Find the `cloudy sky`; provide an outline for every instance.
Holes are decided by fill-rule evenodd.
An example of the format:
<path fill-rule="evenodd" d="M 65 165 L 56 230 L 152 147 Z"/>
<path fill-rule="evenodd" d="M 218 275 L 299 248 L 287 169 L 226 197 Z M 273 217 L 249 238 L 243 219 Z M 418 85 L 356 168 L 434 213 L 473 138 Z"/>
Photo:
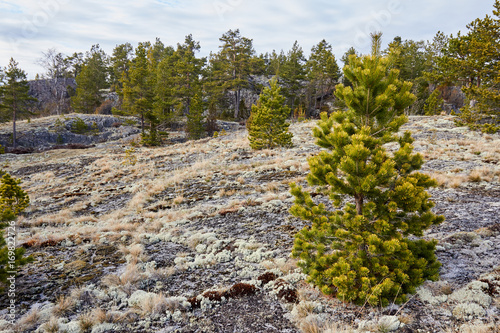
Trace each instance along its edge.
<path fill-rule="evenodd" d="M 289 50 L 296 39 L 307 54 L 312 47 L 324 38 L 331 44 L 338 59 L 351 45 L 361 52 L 369 52 L 369 33 L 373 31 L 383 31 L 384 46 L 396 36 L 400 36 L 404 39 L 431 40 L 438 30 L 448 34 L 466 30 L 466 24 L 478 18 L 492 13 L 494 0 L 422 0 L 418 1 L 402 0 L 240 0 L 79 0 L 0 0 L 0 66 L 6 66 L 12 56 L 31 77 L 45 71 L 35 63 L 47 49 L 54 48 L 67 55 L 77 52 L 85 52 L 94 44 L 99 44 L 109 55 L 117 44 L 128 42 L 135 46 L 140 41 L 154 41 L 157 36 L 167 45 L 175 45 L 191 33 L 201 44 L 200 56 L 206 56 L 212 51 L 218 51 L 219 37 L 228 30 L 239 28 L 242 35 L 252 39 L 257 53 L 269 52 L 273 50 Z"/>

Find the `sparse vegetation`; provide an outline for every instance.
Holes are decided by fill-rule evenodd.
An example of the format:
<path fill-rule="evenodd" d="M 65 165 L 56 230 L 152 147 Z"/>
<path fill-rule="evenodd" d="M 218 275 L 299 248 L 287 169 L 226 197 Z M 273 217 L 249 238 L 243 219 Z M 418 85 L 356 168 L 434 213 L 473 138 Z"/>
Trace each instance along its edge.
<path fill-rule="evenodd" d="M 251 40 L 232 30 L 222 36 L 219 51 L 206 58 L 195 56 L 201 46 L 190 35 L 174 48 L 159 41 L 117 45 L 110 58 L 96 45 L 86 54 L 58 55 L 46 63 L 50 78 L 76 77 L 77 85 L 53 91 L 62 98 L 41 112 L 51 117 L 16 122 L 20 135 L 16 137 L 10 123 L 0 128 L 6 153 L 0 164 L 12 177 L 0 185 L 0 203 L 6 223 L 15 223 L 16 235 L 16 323 L 12 327 L 7 309 L 9 298 L 1 298 L 0 332 L 159 331 L 175 327 L 185 331 L 251 328 L 254 332 L 273 330 L 332 333 L 366 331 L 435 331 L 491 331 L 497 329 L 499 272 L 496 259 L 500 229 L 497 221 L 500 143 L 498 130 L 497 79 L 487 73 L 499 72 L 489 48 L 499 43 L 486 27 L 498 29 L 498 0 L 494 17 L 471 24 L 477 33 L 452 38 L 439 33 L 431 43 L 396 38 L 382 51 L 378 33 L 372 57 L 361 56 L 352 47 L 342 59 L 348 67 L 342 78 L 330 44 L 325 39 L 313 47 L 307 60 L 297 41 L 289 52 L 256 55 Z M 488 70 L 462 74 L 442 65 L 471 60 L 483 49 Z M 45 135 L 61 150 L 10 149 L 15 140 L 30 145 Z M 404 306 L 382 306 L 403 301 L 424 279 L 437 277 L 437 252 L 445 273 L 438 282 L 425 282 Z M 452 126 L 458 118 L 440 111 L 456 110 L 462 120 L 490 135 Z M 317 117 L 320 111 L 326 111 L 312 137 L 313 122 L 303 120 Z M 469 50 L 478 42 L 482 45 L 457 60 L 456 49 Z M 66 116 L 71 98 L 74 109 L 90 115 Z M 74 138 L 95 143 L 94 147 L 70 144 Z M 4 252 L 0 252 L 0 278 L 5 274 Z M 459 112 L 463 90 L 470 98 Z M 0 84 L 6 87 L 5 70 L 0 69 Z M 445 214 L 448 223 L 438 224 L 441 218 L 433 214 Z M 4 108 L 0 115 L 6 121 L 11 111 Z M 104 116 L 109 112 L 136 117 Z M 364 89 L 370 79 L 379 85 Z M 280 77 L 266 88 L 269 77 Z M 295 216 L 288 214 L 295 199 Z M 427 187 L 436 183 L 441 187 L 427 191 Z M 493 120 L 488 126 L 474 123 Z M 260 93 L 260 101 L 248 112 Z M 38 103 L 29 108 L 40 112 Z M 483 36 L 494 38 L 483 44 Z M 11 196 L 6 189 L 19 191 Z M 432 116 L 412 116 L 426 112 Z"/>

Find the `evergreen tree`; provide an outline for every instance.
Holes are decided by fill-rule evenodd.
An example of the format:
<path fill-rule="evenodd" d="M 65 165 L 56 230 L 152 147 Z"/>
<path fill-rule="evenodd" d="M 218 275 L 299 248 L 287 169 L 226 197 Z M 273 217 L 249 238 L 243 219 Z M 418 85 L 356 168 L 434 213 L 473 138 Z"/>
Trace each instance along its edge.
<path fill-rule="evenodd" d="M 266 74 L 270 76 L 280 76 L 280 74 L 282 67 L 286 61 L 286 55 L 282 49 L 279 54 L 274 50 L 273 50 L 269 57 L 268 65 L 267 69 Z"/>
<path fill-rule="evenodd" d="M 435 115 L 440 113 L 442 109 L 441 107 L 443 103 L 443 99 L 441 97 L 441 92 L 437 89 L 435 89 L 430 95 L 428 99 L 426 101 L 424 108 L 425 115 Z"/>
<path fill-rule="evenodd" d="M 224 83 L 227 79 L 227 73 L 225 69 L 225 65 L 218 54 L 210 53 L 207 67 L 203 72 L 203 91 L 205 92 L 208 99 L 209 110 L 211 110 L 211 116 L 217 118 L 223 110 L 229 109 L 229 105 L 226 100 L 225 96 L 226 86 Z"/>
<path fill-rule="evenodd" d="M 24 248 L 14 248 L 11 244 L 7 244 L 5 238 L 4 229 L 8 226 L 15 225 L 15 219 L 20 214 L 29 206 L 29 198 L 19 185 L 21 181 L 13 178 L 8 174 L 4 174 L 0 181 L 0 283 L 7 284 L 7 278 L 12 276 L 12 272 L 16 272 L 17 268 L 20 266 L 33 261 L 33 257 L 23 257 L 25 250 Z"/>
<path fill-rule="evenodd" d="M 495 0 L 493 16 L 486 15 L 483 19 L 477 19 L 467 25 L 468 31 L 463 35 L 460 31 L 455 37 L 451 36 L 447 39 L 447 43 L 442 52 L 442 56 L 438 58 L 435 70 L 429 75 L 440 84 L 460 85 L 470 103 L 463 111 L 463 118 L 474 122 L 485 118 L 498 117 L 500 113 L 500 77 L 499 73 L 500 69 L 500 30 L 500 0 Z"/>
<path fill-rule="evenodd" d="M 311 49 L 311 54 L 307 62 L 308 74 L 307 74 L 312 88 L 314 92 L 314 108 L 321 108 L 323 105 L 325 95 L 332 91 L 334 86 L 340 77 L 340 70 L 336 62 L 335 56 L 333 54 L 331 45 L 324 40 L 323 40 Z M 319 105 L 317 105 L 318 97 L 319 99 Z"/>
<path fill-rule="evenodd" d="M 248 126 L 250 145 L 252 149 L 256 149 L 273 148 L 278 146 L 289 147 L 292 145 L 292 134 L 288 132 L 289 123 L 286 121 L 290 114 L 290 109 L 285 104 L 285 97 L 280 94 L 281 89 L 278 85 L 277 80 L 273 79 L 270 83 L 270 87 L 266 87 L 260 95 L 257 104 L 252 106 L 251 116 L 248 121 Z"/>
<path fill-rule="evenodd" d="M 239 109 L 241 97 L 241 90 L 248 86 L 248 79 L 252 69 L 252 64 L 251 59 L 255 52 L 253 48 L 252 39 L 241 36 L 239 29 L 234 30 L 230 30 L 223 35 L 219 40 L 223 43 L 220 47 L 220 51 L 218 54 L 218 59 L 221 63 L 223 67 L 224 76 L 219 84 L 223 85 L 224 89 L 232 92 L 233 96 L 234 116 L 233 114 L 234 119 L 239 119 L 240 116 Z"/>
<path fill-rule="evenodd" d="M 125 43 L 116 46 L 113 50 L 113 53 L 111 59 L 111 73 L 110 77 L 111 87 L 117 93 L 121 100 L 123 97 L 123 81 L 126 81 L 128 77 L 128 73 L 130 66 L 131 59 L 133 51 L 133 46 L 129 43 Z"/>
<path fill-rule="evenodd" d="M 8 67 L 5 68 L 3 76 L 5 81 L 4 85 L 0 86 L 0 108 L 3 120 L 12 120 L 13 124 L 13 147 L 16 148 L 17 144 L 16 121 L 22 118 L 33 114 L 29 107 L 30 103 L 37 100 L 29 95 L 29 88 L 25 72 L 18 67 L 18 63 L 11 57 Z"/>
<path fill-rule="evenodd" d="M 124 97 L 123 104 L 124 109 L 130 114 L 139 117 L 141 122 L 141 129 L 143 136 L 146 135 L 145 130 L 145 122 L 148 117 L 150 121 L 155 119 L 151 115 L 154 101 L 154 77 L 152 70 L 152 66 L 148 57 L 148 51 L 150 47 L 150 42 L 145 43 L 139 43 L 139 44 L 135 51 L 135 57 L 132 62 L 129 70 L 128 79 L 124 78 L 123 83 L 123 93 Z"/>
<path fill-rule="evenodd" d="M 76 77 L 76 95 L 71 98 L 71 104 L 75 111 L 81 113 L 94 113 L 96 109 L 103 101 L 101 90 L 108 87 L 107 76 L 108 78 L 108 58 L 104 51 L 97 45 L 93 45 L 89 53 L 87 52 L 86 58 L 79 73 Z"/>
<path fill-rule="evenodd" d="M 280 79 L 285 87 L 284 91 L 290 102 L 289 104 L 292 110 L 294 109 L 295 103 L 300 96 L 300 92 L 303 87 L 306 76 L 305 63 L 305 59 L 302 48 L 301 48 L 296 40 L 291 49 L 288 53 L 279 73 Z"/>
<path fill-rule="evenodd" d="M 84 57 L 83 53 L 79 52 L 74 52 L 73 55 L 66 57 L 64 61 L 68 64 L 68 77 L 76 79 L 80 73 L 84 64 Z"/>
<path fill-rule="evenodd" d="M 290 213 L 312 223 L 296 235 L 292 255 L 301 259 L 298 264 L 308 276 L 308 280 L 318 286 L 325 293 L 347 302 L 387 305 L 390 301 L 403 302 L 407 295 L 415 292 L 415 288 L 427 279 L 437 279 L 440 265 L 434 253 L 436 242 L 419 239 L 430 225 L 440 223 L 444 217 L 434 215 L 431 211 L 433 204 L 425 189 L 436 184 L 429 176 L 417 172 L 423 163 L 421 155 L 412 153 L 412 139 L 409 131 L 401 136 L 395 135 L 406 119 L 402 111 L 413 103 L 415 96 L 410 93 L 411 83 L 399 81 L 397 69 L 388 69 L 389 61 L 377 55 L 379 51 L 375 47 L 373 55 L 364 57 L 350 56 L 349 65 L 344 67 L 344 74 L 354 87 L 346 87 L 341 84 L 336 87 L 336 97 L 344 102 L 348 110 L 344 112 L 333 112 L 329 118 L 324 112 L 313 133 L 319 146 L 328 149 L 309 159 L 310 171 L 308 181 L 311 186 L 319 186 L 318 191 L 332 199 L 333 210 L 328 209 L 324 203 L 317 204 L 312 199 L 310 193 L 295 185 L 291 184 L 291 191 L 296 199 Z M 385 150 L 384 144 L 397 141 L 399 148 L 392 156 Z"/>
<path fill-rule="evenodd" d="M 344 54 L 341 58 L 342 63 L 343 61 L 344 66 L 349 64 L 349 58 L 351 55 L 355 55 L 358 56 L 358 54 L 355 49 L 354 47 L 350 47 Z M 347 87 L 348 86 L 352 87 L 352 85 L 350 81 L 346 78 L 343 75 L 342 79 L 342 83 Z"/>
<path fill-rule="evenodd" d="M 197 140 L 203 138 L 205 135 L 205 126 L 203 112 L 203 105 L 202 100 L 198 94 L 193 97 L 190 112 L 187 116 L 186 131 L 190 139 Z"/>
<path fill-rule="evenodd" d="M 169 124 L 173 121 L 176 115 L 176 107 L 179 103 L 178 102 L 175 86 L 175 81 L 176 72 L 175 65 L 177 57 L 173 54 L 161 60 L 156 69 L 156 83 L 154 91 L 155 94 L 153 107 L 155 112 L 164 123 Z"/>
<path fill-rule="evenodd" d="M 177 49 L 174 55 L 175 60 L 174 67 L 176 74 L 173 78 L 172 84 L 174 85 L 174 94 L 182 105 L 184 115 L 185 114 L 189 114 L 191 101 L 197 91 L 199 91 L 201 87 L 200 77 L 206 61 L 205 57 L 200 59 L 196 58 L 196 54 L 200 49 L 200 43 L 193 39 L 192 35 L 187 35 L 183 44 L 178 44 Z"/>

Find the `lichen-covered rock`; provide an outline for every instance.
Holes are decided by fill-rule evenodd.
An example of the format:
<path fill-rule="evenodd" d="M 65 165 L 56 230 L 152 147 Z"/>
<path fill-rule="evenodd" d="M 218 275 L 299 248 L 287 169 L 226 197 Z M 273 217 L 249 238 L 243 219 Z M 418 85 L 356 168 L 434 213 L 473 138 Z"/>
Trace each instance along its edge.
<path fill-rule="evenodd" d="M 448 299 L 448 295 L 440 295 L 434 296 L 432 292 L 432 291 L 427 288 L 423 287 L 419 287 L 417 290 L 417 293 L 421 300 L 428 303 L 432 305 L 436 305 L 444 302 Z"/>
<path fill-rule="evenodd" d="M 380 331 L 391 332 L 397 330 L 400 326 L 400 322 L 397 316 L 383 316 L 379 319 L 378 323 Z"/>
<path fill-rule="evenodd" d="M 486 313 L 485 309 L 476 303 L 459 303 L 453 310 L 453 316 L 459 319 L 463 319 L 468 320 L 477 317 L 483 317 L 487 314 Z"/>
<path fill-rule="evenodd" d="M 65 323 L 59 322 L 59 330 L 60 332 L 73 333 L 81 333 L 82 331 L 79 321 L 69 321 L 71 322 Z"/>
<path fill-rule="evenodd" d="M 93 327 L 91 333 L 97 333 L 112 332 L 117 331 L 117 327 L 118 328 L 116 324 L 107 323 L 103 323 Z"/>
<path fill-rule="evenodd" d="M 147 292 L 142 290 L 137 290 L 132 294 L 128 300 L 128 305 L 131 307 L 140 306 L 151 299 L 157 295 L 154 293 Z"/>
<path fill-rule="evenodd" d="M 41 120 L 33 120 L 32 122 L 37 124 L 30 125 L 25 121 L 18 122 L 17 139 L 17 143 L 19 147 L 32 148 L 39 150 L 47 149 L 52 146 L 73 144 L 82 145 L 88 145 L 128 138 L 141 132 L 135 125 L 136 121 L 131 118 L 98 115 L 76 114 L 71 114 L 63 117 L 48 117 Z M 12 132 L 10 128 L 4 126 L 0 131 L 0 144 L 5 147 L 11 146 L 11 138 Z M 72 125 L 79 119 L 83 120 L 89 131 L 82 134 L 72 132 Z M 59 121 L 62 126 L 55 125 Z"/>
<path fill-rule="evenodd" d="M 488 284 L 484 282 L 478 281 L 473 281 L 465 287 L 455 291 L 450 295 L 449 299 L 456 302 L 461 303 L 475 303 L 483 307 L 489 307 L 492 301 L 492 297 L 485 293 L 488 289 Z"/>

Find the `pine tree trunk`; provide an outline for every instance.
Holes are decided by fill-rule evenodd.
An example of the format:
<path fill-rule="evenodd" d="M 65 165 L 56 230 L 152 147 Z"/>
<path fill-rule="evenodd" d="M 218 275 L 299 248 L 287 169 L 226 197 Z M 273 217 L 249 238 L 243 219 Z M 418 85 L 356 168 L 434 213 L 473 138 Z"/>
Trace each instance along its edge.
<path fill-rule="evenodd" d="M 356 195 L 355 193 L 355 198 L 356 210 L 358 215 L 362 215 L 363 213 L 363 195 L 358 193 Z"/>
<path fill-rule="evenodd" d="M 323 101 L 324 91 L 323 79 L 321 80 L 320 89 L 320 111 L 321 113 L 321 109 L 323 105 Z"/>
<path fill-rule="evenodd" d="M 15 150 L 17 145 L 16 134 L 16 106 L 14 106 L 13 111 L 13 147 Z"/>
<path fill-rule="evenodd" d="M 190 114 L 190 108 L 191 100 L 189 96 L 188 96 L 186 101 L 185 114 L 186 115 Z"/>
<path fill-rule="evenodd" d="M 239 117 L 239 108 L 240 100 L 241 90 L 239 87 L 235 92 L 235 106 L 234 117 L 236 121 Z"/>

